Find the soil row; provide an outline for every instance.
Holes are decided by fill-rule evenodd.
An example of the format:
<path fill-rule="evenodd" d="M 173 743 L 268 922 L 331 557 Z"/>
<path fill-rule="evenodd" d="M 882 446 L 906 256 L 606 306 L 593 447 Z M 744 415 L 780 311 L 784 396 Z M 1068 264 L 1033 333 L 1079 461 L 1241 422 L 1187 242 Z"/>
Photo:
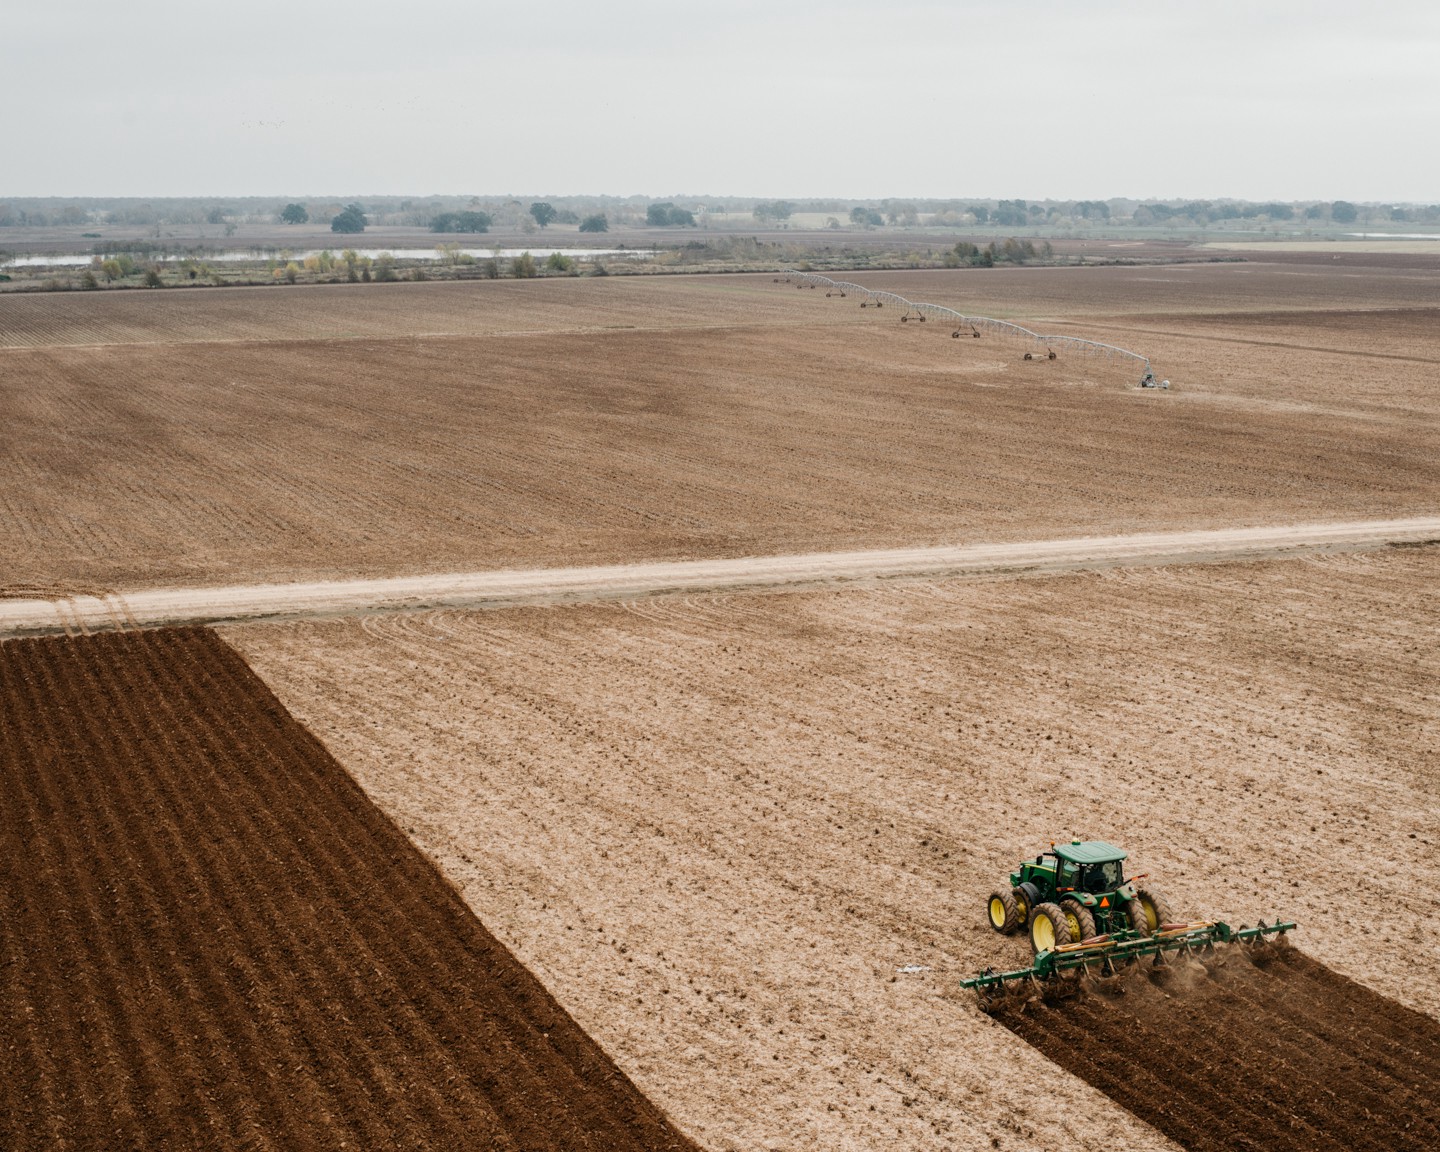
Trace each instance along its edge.
<path fill-rule="evenodd" d="M 1064 1068 L 1084 1079 L 1186 1148 L 1202 1152 L 1242 1149 L 1350 1152 L 1434 1148 L 1440 1140 L 1440 1022 L 1369 990 L 1289 946 L 1277 945 L 1254 951 L 1233 946 L 1206 960 L 1141 970 L 1088 987 L 1076 998 L 1047 1001 L 1033 996 L 1005 1000 L 995 1013 L 999 1020 Z"/>
<path fill-rule="evenodd" d="M 0 982 L 0 1144 L 5 1147 L 496 1148 L 692 1148 L 514 957 L 482 926 L 444 879 L 226 644 L 207 630 L 171 630 L 0 644 Z"/>

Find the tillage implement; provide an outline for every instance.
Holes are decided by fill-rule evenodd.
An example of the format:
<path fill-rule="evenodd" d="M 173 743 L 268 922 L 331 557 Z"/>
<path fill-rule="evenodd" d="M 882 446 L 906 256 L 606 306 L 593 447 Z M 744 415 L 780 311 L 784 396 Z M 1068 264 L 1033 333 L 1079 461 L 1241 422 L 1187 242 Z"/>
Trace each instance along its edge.
<path fill-rule="evenodd" d="M 990 894 L 987 913 L 993 929 L 1008 936 L 1026 929 L 1033 951 L 1033 967 L 1001 973 L 990 968 L 960 986 L 984 991 L 1023 979 L 1044 980 L 1096 966 L 1108 974 L 1129 961 L 1150 955 L 1160 962 L 1164 953 L 1213 949 L 1215 944 L 1260 939 L 1296 928 L 1293 922 L 1260 923 L 1257 927 L 1234 928 L 1220 921 L 1177 920 L 1163 894 L 1154 886 L 1142 885 L 1145 875 L 1125 879 L 1123 864 L 1129 854 L 1105 841 L 1070 841 L 1021 864 L 1010 876 L 1010 886 Z"/>

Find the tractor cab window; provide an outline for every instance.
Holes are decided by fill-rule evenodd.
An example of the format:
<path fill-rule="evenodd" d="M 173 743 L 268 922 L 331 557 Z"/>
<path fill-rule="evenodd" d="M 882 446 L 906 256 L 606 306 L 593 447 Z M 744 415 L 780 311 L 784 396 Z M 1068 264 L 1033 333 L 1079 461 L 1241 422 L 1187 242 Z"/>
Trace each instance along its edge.
<path fill-rule="evenodd" d="M 1079 870 L 1076 864 L 1065 860 L 1059 860 L 1056 878 L 1056 887 L 1064 889 L 1076 887 Z"/>
<path fill-rule="evenodd" d="M 1084 890 L 1096 894 L 1113 891 L 1124 882 L 1121 861 L 1110 861 L 1088 867 L 1085 873 Z"/>

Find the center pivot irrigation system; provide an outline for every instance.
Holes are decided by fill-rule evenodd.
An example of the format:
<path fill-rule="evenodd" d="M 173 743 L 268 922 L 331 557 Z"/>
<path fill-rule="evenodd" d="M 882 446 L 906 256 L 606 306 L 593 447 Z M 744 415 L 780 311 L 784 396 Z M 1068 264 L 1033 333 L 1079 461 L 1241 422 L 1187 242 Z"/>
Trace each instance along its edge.
<path fill-rule="evenodd" d="M 936 320 L 953 326 L 952 337 L 980 337 L 983 330 L 1044 346 L 1047 358 L 1056 359 L 1056 348 L 1125 361 L 1132 361 L 1141 368 L 1140 388 L 1169 388 L 1169 381 L 1156 381 L 1148 357 L 1117 346 L 1069 335 L 1045 335 L 1011 322 L 988 317 L 967 315 L 941 305 L 912 301 L 889 291 L 869 289 L 854 283 L 836 280 L 817 273 L 791 270 L 776 282 L 795 283 L 798 289 L 825 287 L 827 297 L 859 297 L 861 308 L 890 306 L 900 311 L 900 322 Z M 1035 352 L 1026 352 L 1025 359 L 1035 358 Z"/>

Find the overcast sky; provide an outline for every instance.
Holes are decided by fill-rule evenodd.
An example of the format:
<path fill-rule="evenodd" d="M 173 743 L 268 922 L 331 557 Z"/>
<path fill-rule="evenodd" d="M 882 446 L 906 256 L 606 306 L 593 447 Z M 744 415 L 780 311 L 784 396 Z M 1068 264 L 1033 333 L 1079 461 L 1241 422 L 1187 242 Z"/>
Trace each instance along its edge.
<path fill-rule="evenodd" d="M 0 195 L 596 194 L 881 197 L 1218 197 L 1440 202 L 1440 3 L 1309 0 L 952 0 L 948 3 L 631 0 L 486 3 L 481 0 L 227 0 L 8 0 L 0 26 Z"/>

